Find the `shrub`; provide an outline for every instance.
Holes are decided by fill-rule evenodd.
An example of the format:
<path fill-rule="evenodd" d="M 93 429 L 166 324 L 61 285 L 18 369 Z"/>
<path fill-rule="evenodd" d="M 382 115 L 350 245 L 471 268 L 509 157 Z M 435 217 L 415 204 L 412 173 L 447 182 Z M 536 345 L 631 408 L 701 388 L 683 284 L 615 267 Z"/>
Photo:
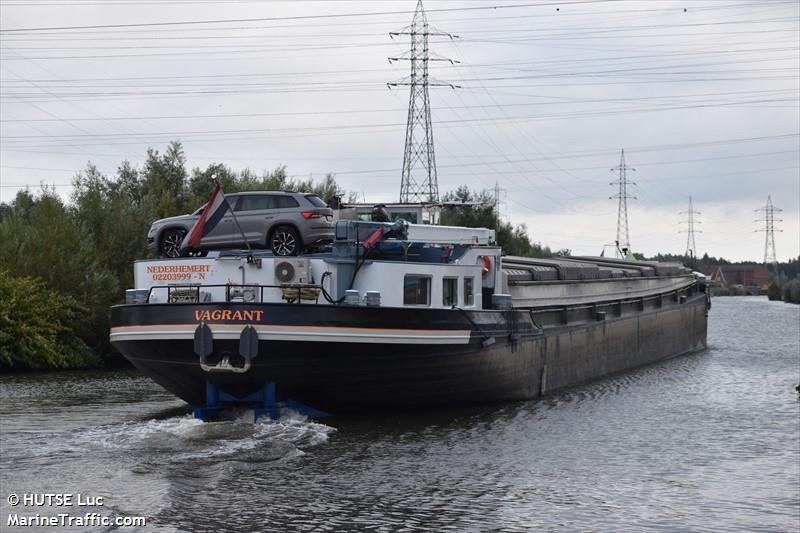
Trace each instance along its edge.
<path fill-rule="evenodd" d="M 87 310 L 72 297 L 49 290 L 42 281 L 26 277 L 14 277 L 0 270 L 0 368 L 29 369 L 81 367 L 96 364 L 100 362 L 86 344 L 74 332 Z"/>
<path fill-rule="evenodd" d="M 108 350 L 108 324 L 109 306 L 120 301 L 122 292 L 117 280 L 98 257 L 98 253 L 91 236 L 95 228 L 77 222 L 59 197 L 47 190 L 36 198 L 30 197 L 30 202 L 18 200 L 26 199 L 25 192 L 18 196 L 14 214 L 0 221 L 0 268 L 10 276 L 35 278 L 43 282 L 48 289 L 70 297 L 83 308 L 80 319 L 74 322 L 76 334 L 98 353 L 102 354 Z"/>
<path fill-rule="evenodd" d="M 780 284 L 776 280 L 772 280 L 769 285 L 767 289 L 767 295 L 769 300 L 781 300 L 782 293 L 782 289 Z"/>
<path fill-rule="evenodd" d="M 796 278 L 784 284 L 782 290 L 782 297 L 783 301 L 790 303 L 795 303 L 800 304 L 800 278 Z"/>

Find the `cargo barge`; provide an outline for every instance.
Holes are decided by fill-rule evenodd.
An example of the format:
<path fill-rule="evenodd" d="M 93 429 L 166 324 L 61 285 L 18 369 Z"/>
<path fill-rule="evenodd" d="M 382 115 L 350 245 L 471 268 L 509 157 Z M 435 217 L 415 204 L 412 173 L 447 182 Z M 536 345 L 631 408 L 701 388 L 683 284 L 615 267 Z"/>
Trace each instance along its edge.
<path fill-rule="evenodd" d="M 492 230 L 484 229 L 340 220 L 331 252 L 295 257 L 276 257 L 267 252 L 211 252 L 205 257 L 136 261 L 135 288 L 127 291 L 126 304 L 112 307 L 110 341 L 129 361 L 154 381 L 195 407 L 198 417 L 206 417 L 229 405 L 253 403 L 258 410 L 275 416 L 280 406 L 292 406 L 320 414 L 525 399 L 705 348 L 709 294 L 705 281 L 680 265 L 583 257 L 540 259 L 503 256 Z"/>

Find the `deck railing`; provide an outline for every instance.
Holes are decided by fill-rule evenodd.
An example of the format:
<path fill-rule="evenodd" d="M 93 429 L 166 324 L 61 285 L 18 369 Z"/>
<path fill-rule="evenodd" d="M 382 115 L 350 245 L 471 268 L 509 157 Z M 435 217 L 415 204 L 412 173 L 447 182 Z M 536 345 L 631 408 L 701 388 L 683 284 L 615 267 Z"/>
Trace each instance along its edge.
<path fill-rule="evenodd" d="M 174 284 L 163 286 L 154 286 L 144 290 L 134 291 L 131 298 L 126 298 L 127 303 L 206 303 L 220 302 L 229 303 L 235 302 L 248 303 L 276 302 L 282 300 L 288 303 L 314 302 L 318 303 L 323 291 L 322 285 L 316 284 L 287 284 L 273 285 L 251 284 Z M 274 298 L 265 299 L 265 290 L 273 290 L 277 291 Z M 153 296 L 166 291 L 166 299 L 161 301 Z M 220 293 L 220 289 L 224 290 L 224 299 L 214 298 L 214 293 Z"/>

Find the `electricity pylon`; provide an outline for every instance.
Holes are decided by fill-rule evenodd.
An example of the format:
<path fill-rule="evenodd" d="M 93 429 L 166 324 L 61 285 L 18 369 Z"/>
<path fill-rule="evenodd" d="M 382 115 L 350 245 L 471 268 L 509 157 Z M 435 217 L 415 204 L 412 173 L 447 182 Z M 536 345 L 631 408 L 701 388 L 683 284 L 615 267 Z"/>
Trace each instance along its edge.
<path fill-rule="evenodd" d="M 498 182 L 496 181 L 493 191 L 495 217 L 496 227 L 499 231 L 500 226 L 501 216 L 501 193 L 507 193 L 506 189 L 500 187 Z"/>
<path fill-rule="evenodd" d="M 679 232 L 687 232 L 687 241 L 685 255 L 690 261 L 696 256 L 697 252 L 695 240 L 695 233 L 702 233 L 702 230 L 695 230 L 695 224 L 700 224 L 700 221 L 696 220 L 695 215 L 699 215 L 701 213 L 693 209 L 692 197 L 690 195 L 689 200 L 689 210 L 678 213 L 687 215 L 687 220 L 679 223 L 687 223 L 687 229 Z"/>
<path fill-rule="evenodd" d="M 781 232 L 783 231 L 775 228 L 775 223 L 783 221 L 774 217 L 774 213 L 783 211 L 774 207 L 771 200 L 771 196 L 768 196 L 767 205 L 754 211 L 759 212 L 764 212 L 764 218 L 756 219 L 755 222 L 764 222 L 764 229 L 754 230 L 757 232 L 765 232 L 765 240 L 764 265 L 777 265 L 777 258 L 775 248 L 775 241 L 774 234 L 776 231 Z"/>
<path fill-rule="evenodd" d="M 439 30 L 428 25 L 422 2 L 418 0 L 412 24 L 398 31 L 389 33 L 390 37 L 408 35 L 412 38 L 410 51 L 400 56 L 388 58 L 390 62 L 404 60 L 411 61 L 411 75 L 396 82 L 387 83 L 389 87 L 410 86 L 410 92 L 404 155 L 400 194 L 400 203 L 414 203 L 421 202 L 438 203 L 439 198 L 429 95 L 429 86 L 443 86 L 455 88 L 455 85 L 430 79 L 428 73 L 428 64 L 432 61 L 446 61 L 452 64 L 457 62 L 429 52 L 428 40 L 430 36 L 445 36 L 453 39 L 459 37 Z"/>
<path fill-rule="evenodd" d="M 618 215 L 616 239 L 616 251 L 617 257 L 626 258 L 631 247 L 630 242 L 627 202 L 628 199 L 637 199 L 636 197 L 627 195 L 627 184 L 636 185 L 635 183 L 627 180 L 627 170 L 635 171 L 635 169 L 625 164 L 624 148 L 622 149 L 620 163 L 617 167 L 612 168 L 611 171 L 619 171 L 619 179 L 609 184 L 612 185 L 618 185 L 619 189 L 617 194 L 608 198 L 611 199 L 618 199 Z"/>

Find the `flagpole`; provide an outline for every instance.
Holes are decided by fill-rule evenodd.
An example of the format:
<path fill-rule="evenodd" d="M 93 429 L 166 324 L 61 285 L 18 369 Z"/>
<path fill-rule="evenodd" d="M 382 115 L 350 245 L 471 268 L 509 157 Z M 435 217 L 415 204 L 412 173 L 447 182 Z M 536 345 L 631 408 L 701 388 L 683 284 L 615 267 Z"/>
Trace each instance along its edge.
<path fill-rule="evenodd" d="M 223 190 L 223 198 L 225 202 L 240 233 L 250 255 L 252 255 L 252 250 L 234 212 L 233 208 L 228 201 L 227 197 L 225 196 Z M 215 183 L 219 185 L 222 192 L 221 184 L 218 179 L 219 178 L 214 177 Z"/>

